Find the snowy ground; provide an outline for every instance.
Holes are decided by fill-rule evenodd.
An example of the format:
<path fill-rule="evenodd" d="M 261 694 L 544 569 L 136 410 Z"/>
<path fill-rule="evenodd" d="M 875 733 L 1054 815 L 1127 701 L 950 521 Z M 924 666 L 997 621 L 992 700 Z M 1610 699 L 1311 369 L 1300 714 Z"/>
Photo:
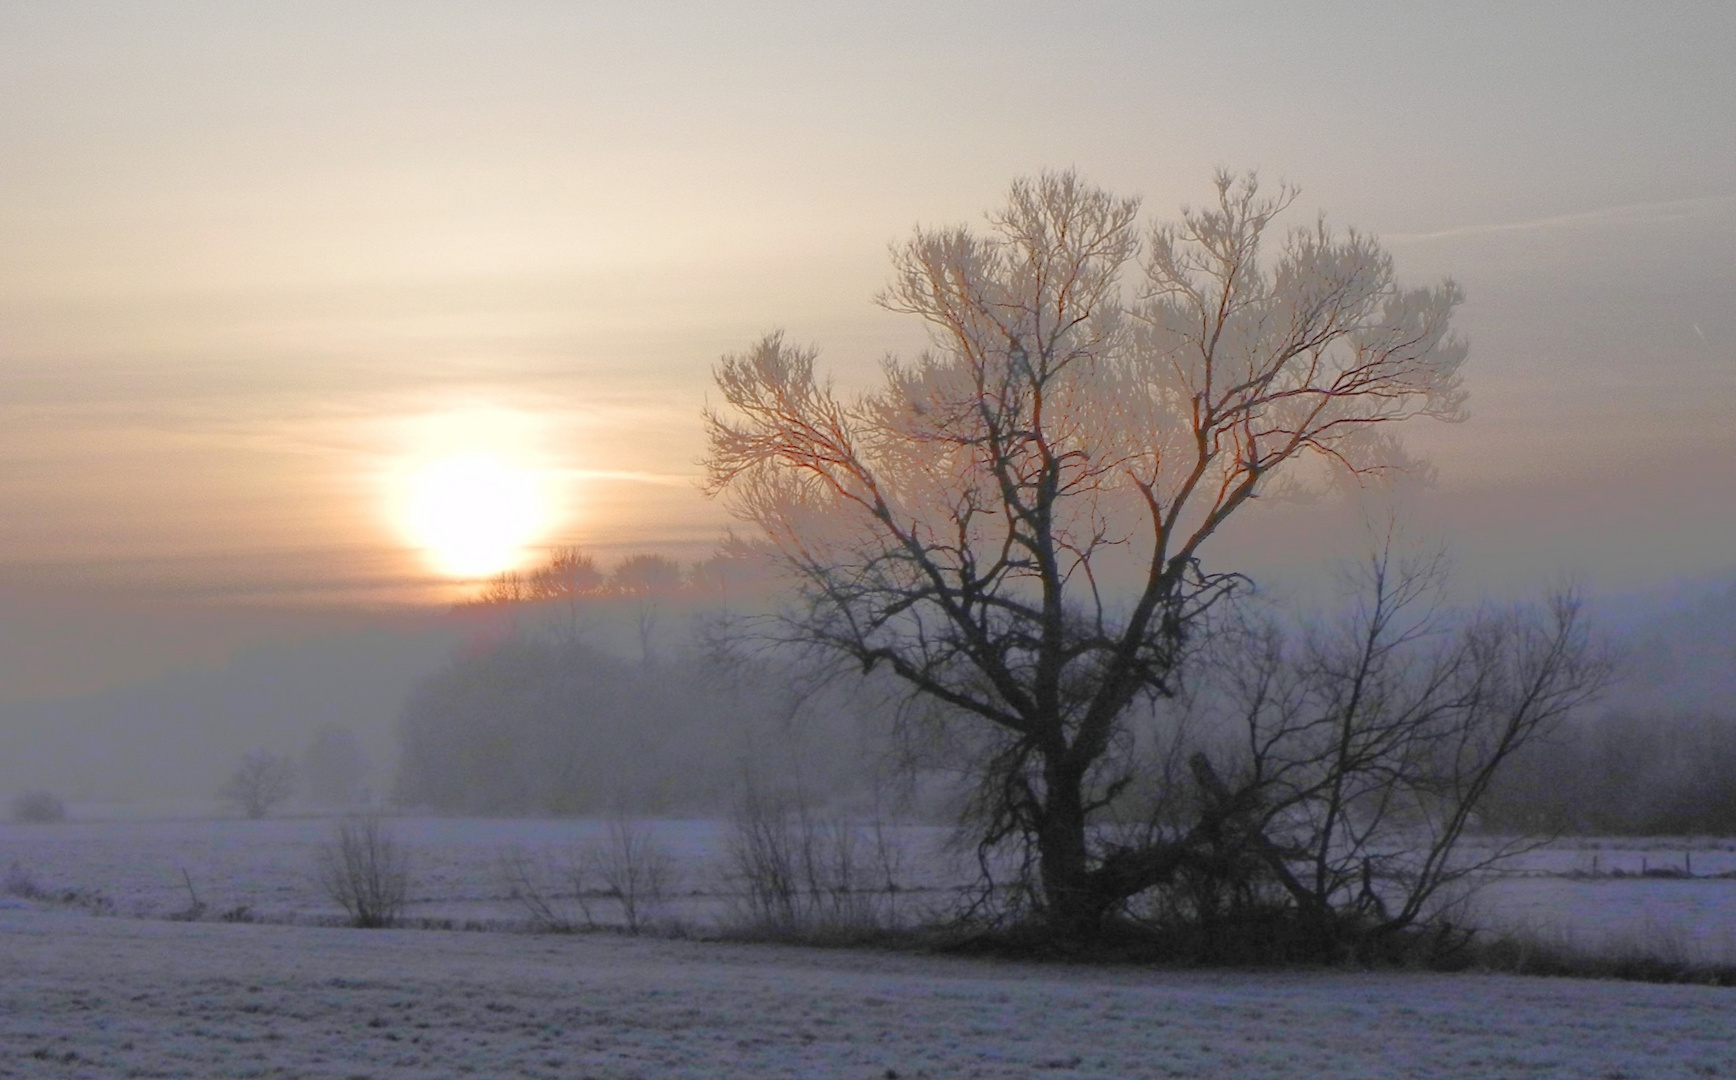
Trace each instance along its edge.
<path fill-rule="evenodd" d="M 0 824 L 0 907 L 18 900 L 8 894 L 8 876 L 19 875 L 50 895 L 75 894 L 114 914 L 159 917 L 188 908 L 190 880 L 209 918 L 244 907 L 252 918 L 311 921 L 339 914 L 314 879 L 315 853 L 330 840 L 335 822 L 317 816 L 251 821 L 214 817 L 133 819 L 113 815 L 46 825 Z M 1480 926 L 1530 931 L 1587 948 L 1641 946 L 1704 962 L 1736 963 L 1736 875 L 1736 841 L 1703 838 L 1668 842 L 1574 838 L 1525 855 L 1511 864 L 1510 873 L 1486 885 L 1476 899 L 1471 921 Z M 504 853 L 521 851 L 533 866 L 557 871 L 579 849 L 607 844 L 607 824 L 596 820 L 406 818 L 387 819 L 388 829 L 413 852 L 411 917 L 509 925 L 525 918 L 501 866 Z M 714 821 L 657 821 L 644 823 L 673 857 L 677 873 L 662 915 L 704 927 L 730 915 L 732 890 L 727 865 L 728 825 Z M 900 831 L 903 859 L 897 874 L 906 911 L 926 903 L 944 905 L 952 895 L 946 888 L 970 876 L 943 850 L 947 829 L 907 828 Z M 1646 877 L 1642 872 L 1690 868 L 1693 878 Z M 610 915 L 605 901 L 595 907 L 599 919 Z"/>
<path fill-rule="evenodd" d="M 1573 837 L 1564 839 L 1511 860 L 1499 875 L 1481 885 L 1472 902 L 1469 919 L 1473 925 L 1531 933 L 1539 937 L 1589 951 L 1632 952 L 1699 963 L 1736 965 L 1736 844 L 1729 839 L 1704 837 L 1675 839 Z"/>
<path fill-rule="evenodd" d="M 63 911 L 0 910 L 0 1077 L 521 1077 L 602 1078 L 837 1077 L 1285 1077 L 1572 1078 L 1736 1077 L 1736 993 L 1718 989 L 1500 977 L 1392 974 L 1109 971 L 874 954 L 592 936 L 333 929 L 96 918 Z"/>
<path fill-rule="evenodd" d="M 245 907 L 253 918 L 317 918 L 340 913 L 319 887 L 315 871 L 316 852 L 332 840 L 334 819 L 307 817 L 255 821 L 209 817 L 165 820 L 77 820 L 47 825 L 0 824 L 0 903 L 5 903 L 5 874 L 19 873 L 45 892 L 58 895 L 70 890 L 124 915 L 163 916 L 189 907 L 188 880 L 210 916 Z M 523 920 L 524 912 L 509 896 L 512 886 L 502 866 L 503 857 L 518 852 L 553 885 L 578 850 L 607 848 L 609 823 L 592 819 L 497 819 L 408 817 L 385 819 L 385 828 L 410 851 L 412 862 L 412 917 L 505 923 Z M 672 857 L 674 873 L 665 914 L 703 925 L 727 916 L 732 890 L 726 854 L 728 825 L 722 822 L 657 820 L 640 823 Z M 930 889 L 960 880 L 941 869 L 958 863 L 939 854 L 951 831 L 930 826 L 899 829 L 904 856 L 897 878 L 915 903 Z"/>
<path fill-rule="evenodd" d="M 336 913 L 313 879 L 314 855 L 334 829 L 333 820 L 141 819 L 118 815 L 39 826 L 0 824 L 0 1077 L 1028 1077 L 1652 1077 L 1736 1075 L 1736 991 L 1499 977 L 1383 974 L 1111 971 L 622 937 L 329 929 L 304 924 Z M 1483 924 L 1525 927 L 1584 946 L 1636 944 L 1705 960 L 1736 959 L 1736 877 L 1736 849 L 1723 839 L 1660 846 L 1629 841 L 1575 841 L 1533 853 L 1480 895 Z M 500 871 L 503 851 L 551 860 L 608 839 L 605 822 L 401 818 L 387 824 L 415 855 L 413 916 L 506 925 L 523 919 Z M 727 908 L 726 827 L 712 821 L 650 824 L 680 866 L 672 914 L 694 921 Z M 944 884 L 943 829 L 904 832 L 906 882 Z M 229 924 L 211 920 L 238 908 L 303 925 Z M 164 921 L 188 903 L 187 878 L 207 907 L 199 923 Z M 1642 877 L 1640 873 L 1690 864 L 1697 878 Z M 23 879 L 48 896 L 29 900 L 7 885 Z"/>

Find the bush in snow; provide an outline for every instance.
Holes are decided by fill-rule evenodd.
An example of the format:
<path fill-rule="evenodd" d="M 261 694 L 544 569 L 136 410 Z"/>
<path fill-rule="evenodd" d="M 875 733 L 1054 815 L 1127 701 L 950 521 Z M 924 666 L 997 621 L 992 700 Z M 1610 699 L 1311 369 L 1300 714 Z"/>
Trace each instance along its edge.
<path fill-rule="evenodd" d="M 536 859 L 520 849 L 507 852 L 500 861 L 509 896 L 518 904 L 533 929 L 545 932 L 572 932 L 599 928 L 592 901 L 611 898 L 619 903 L 621 924 L 628 933 L 636 935 L 647 928 L 671 891 L 676 869 L 673 853 L 643 824 L 620 812 L 610 819 L 606 838 L 577 848 L 565 859 Z"/>
<path fill-rule="evenodd" d="M 33 790 L 20 795 L 13 800 L 11 812 L 14 821 L 22 823 L 50 823 L 66 820 L 67 814 L 64 803 L 50 792 L 39 790 Z"/>
<path fill-rule="evenodd" d="M 327 895 L 347 912 L 351 925 L 362 928 L 390 927 L 397 922 L 406 904 L 409 879 L 409 857 L 407 849 L 389 834 L 376 814 L 342 820 L 333 839 L 318 852 L 318 880 Z"/>

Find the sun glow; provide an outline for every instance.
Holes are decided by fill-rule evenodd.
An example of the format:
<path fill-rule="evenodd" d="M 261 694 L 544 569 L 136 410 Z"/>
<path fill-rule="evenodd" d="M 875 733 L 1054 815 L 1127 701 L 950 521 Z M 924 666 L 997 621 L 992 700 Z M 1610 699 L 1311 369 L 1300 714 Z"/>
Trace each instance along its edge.
<path fill-rule="evenodd" d="M 523 560 L 528 545 L 541 537 L 549 525 L 548 501 L 538 471 L 496 453 L 462 453 L 426 462 L 409 473 L 405 495 L 405 525 L 413 541 L 426 552 L 431 564 L 444 575 L 462 578 L 484 577 L 513 567 Z"/>

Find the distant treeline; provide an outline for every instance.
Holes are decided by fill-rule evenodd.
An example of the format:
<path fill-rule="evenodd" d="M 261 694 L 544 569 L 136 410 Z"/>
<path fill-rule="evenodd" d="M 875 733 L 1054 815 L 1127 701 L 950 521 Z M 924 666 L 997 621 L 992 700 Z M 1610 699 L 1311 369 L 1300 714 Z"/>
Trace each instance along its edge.
<path fill-rule="evenodd" d="M 751 550 L 740 546 L 689 568 L 657 556 L 635 555 L 605 572 L 584 552 L 563 548 L 538 570 L 492 580 L 468 609 L 495 629 L 492 635 L 419 685 L 400 716 L 397 803 L 455 813 L 588 813 L 624 805 L 655 813 L 726 811 L 746 778 L 802 786 L 835 804 L 871 798 L 870 765 L 888 753 L 889 705 L 866 694 L 861 682 L 816 683 L 795 659 L 762 652 L 750 661 L 709 639 L 702 625 L 725 605 L 764 598 L 768 580 Z M 1477 817 L 1490 832 L 1647 835 L 1736 834 L 1736 713 L 1630 704 L 1576 720 L 1506 762 Z M 1716 626 L 1699 638 L 1724 641 Z"/>
<path fill-rule="evenodd" d="M 735 711 L 721 694 L 709 699 L 681 674 L 615 657 L 585 643 L 516 634 L 480 652 L 461 657 L 416 687 L 399 723 L 400 757 L 394 797 L 399 804 L 462 814 L 577 813 L 608 809 L 613 801 L 630 800 L 653 812 L 711 805 L 728 782 L 729 732 L 736 724 Z"/>
<path fill-rule="evenodd" d="M 499 582 L 473 611 L 479 621 L 478 642 L 416 687 L 399 717 L 396 804 L 458 814 L 585 814 L 624 808 L 654 814 L 727 812 L 745 782 L 804 787 L 826 802 L 840 803 L 869 788 L 864 769 L 873 765 L 864 707 L 839 689 L 809 685 L 796 673 L 765 659 L 726 655 L 706 646 L 705 621 L 720 617 L 702 573 L 683 572 L 671 562 L 635 558 L 611 575 L 582 576 L 582 587 L 569 591 L 515 581 Z"/>
<path fill-rule="evenodd" d="M 1482 822 L 1489 831 L 1599 835 L 1736 835 L 1736 714 L 1661 714 L 1632 711 L 1616 711 L 1572 724 L 1511 760 L 1483 805 Z"/>
<path fill-rule="evenodd" d="M 630 598 L 641 601 L 679 597 L 703 597 L 715 602 L 765 594 L 769 582 L 763 551 L 732 537 L 711 557 L 685 567 L 669 557 L 647 553 L 625 556 L 611 569 L 605 571 L 591 554 L 571 545 L 552 550 L 542 564 L 528 570 L 503 572 L 486 582 L 475 597 L 462 607 L 494 608 L 557 603 L 593 603 L 614 598 Z"/>
<path fill-rule="evenodd" d="M 689 633 L 668 633 L 675 643 L 648 657 L 630 658 L 631 625 L 611 636 L 609 623 L 634 623 L 632 608 L 613 613 L 591 608 L 592 634 L 554 632 L 533 621 L 457 658 L 418 686 L 400 717 L 396 803 L 462 814 L 580 814 L 627 806 L 647 813 L 726 812 L 746 779 L 804 786 L 824 800 L 847 802 L 872 798 L 867 770 L 886 747 L 884 707 L 851 698 L 847 685 L 813 690 L 794 669 L 709 655 Z M 1574 722 L 1508 761 L 1478 815 L 1488 832 L 1605 835 L 1736 835 L 1736 717 L 1615 712 Z M 612 637 L 622 646 L 609 652 L 590 639 Z"/>

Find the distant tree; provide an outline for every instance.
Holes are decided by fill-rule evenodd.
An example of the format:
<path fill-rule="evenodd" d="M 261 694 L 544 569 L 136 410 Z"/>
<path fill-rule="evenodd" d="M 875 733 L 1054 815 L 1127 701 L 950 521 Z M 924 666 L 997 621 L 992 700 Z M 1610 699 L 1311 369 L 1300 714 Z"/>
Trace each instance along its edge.
<path fill-rule="evenodd" d="M 473 600 L 462 602 L 460 606 L 471 604 L 482 606 L 502 606 L 526 603 L 535 599 L 528 575 L 516 570 L 509 570 L 496 574 L 484 583 Z"/>
<path fill-rule="evenodd" d="M 11 806 L 12 818 L 16 822 L 34 824 L 59 822 L 66 819 L 67 813 L 64 803 L 52 793 L 42 790 L 34 790 L 23 793 L 14 799 Z"/>
<path fill-rule="evenodd" d="M 584 610 L 591 601 L 607 596 L 609 579 L 597 566 L 594 558 L 575 545 L 552 548 L 545 563 L 525 571 L 505 571 L 488 580 L 473 600 L 460 606 L 477 607 L 533 607 L 558 616 L 553 628 L 575 639 L 582 631 Z"/>
<path fill-rule="evenodd" d="M 735 535 L 732 530 L 714 554 L 693 564 L 686 575 L 686 587 L 695 595 L 724 607 L 740 601 L 761 602 L 773 595 L 779 582 L 775 550 L 763 543 L 751 543 Z"/>
<path fill-rule="evenodd" d="M 238 767 L 218 793 L 220 799 L 251 819 L 262 819 L 294 793 L 295 769 L 293 762 L 286 756 L 262 750 L 246 754 Z"/>
<path fill-rule="evenodd" d="M 684 583 L 680 565 L 672 559 L 652 554 L 639 554 L 624 559 L 610 576 L 610 586 L 620 594 L 632 598 L 636 605 L 636 628 L 642 662 L 650 663 L 653 653 L 653 643 L 664 600 L 681 589 Z"/>
<path fill-rule="evenodd" d="M 1736 717 L 1663 705 L 1641 711 L 1621 707 L 1572 724 L 1547 741 L 1527 749 L 1500 778 L 1480 814 L 1482 827 L 1496 833 L 1571 833 L 1583 835 L 1687 835 L 1728 836 L 1736 833 Z"/>
<path fill-rule="evenodd" d="M 545 562 L 527 571 L 512 570 L 502 572 L 489 579 L 476 597 L 475 604 L 500 605 L 543 602 L 575 598 L 598 594 L 605 586 L 608 578 L 597 568 L 594 558 L 575 546 L 554 548 Z"/>
<path fill-rule="evenodd" d="M 622 560 L 608 578 L 610 586 L 617 591 L 629 595 L 667 595 L 680 589 L 684 581 L 680 565 L 673 559 L 653 554 L 635 554 Z"/>
<path fill-rule="evenodd" d="M 485 651 L 459 657 L 418 685 L 407 702 L 399 724 L 400 750 L 394 800 L 400 804 L 463 813 L 574 813 L 597 809 L 620 795 L 620 784 L 658 759 L 636 746 L 648 736 L 679 729 L 682 717 L 665 714 L 661 728 L 642 723 L 651 712 L 678 713 L 667 687 L 646 685 L 640 668 L 576 640 L 515 635 Z"/>
<path fill-rule="evenodd" d="M 601 591 L 606 582 L 606 577 L 596 564 L 595 559 L 578 547 L 566 546 L 553 549 L 547 562 L 530 574 L 536 596 L 551 599 L 591 595 Z"/>

